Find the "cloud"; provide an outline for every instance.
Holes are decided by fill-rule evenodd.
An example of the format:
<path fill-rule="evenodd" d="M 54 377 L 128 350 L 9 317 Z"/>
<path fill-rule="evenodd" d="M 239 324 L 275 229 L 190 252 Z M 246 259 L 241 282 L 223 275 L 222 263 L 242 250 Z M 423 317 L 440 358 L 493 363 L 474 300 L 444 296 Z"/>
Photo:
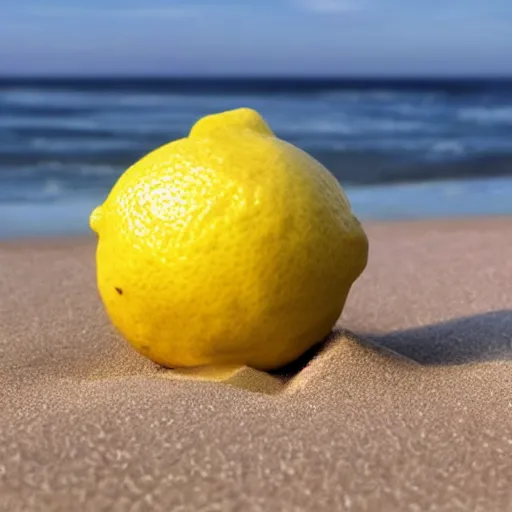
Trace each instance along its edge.
<path fill-rule="evenodd" d="M 348 13 L 363 10 L 363 4 L 355 0 L 296 0 L 294 4 L 303 9 L 319 13 Z"/>
<path fill-rule="evenodd" d="M 71 7 L 45 8 L 38 8 L 30 10 L 30 14 L 40 17 L 49 17 L 54 18 L 67 17 L 78 17 L 89 18 L 93 17 L 138 18 L 179 19 L 197 17 L 203 12 L 199 7 L 182 7 L 174 6 L 149 8 L 121 8 L 117 9 L 113 8 L 91 8 Z"/>

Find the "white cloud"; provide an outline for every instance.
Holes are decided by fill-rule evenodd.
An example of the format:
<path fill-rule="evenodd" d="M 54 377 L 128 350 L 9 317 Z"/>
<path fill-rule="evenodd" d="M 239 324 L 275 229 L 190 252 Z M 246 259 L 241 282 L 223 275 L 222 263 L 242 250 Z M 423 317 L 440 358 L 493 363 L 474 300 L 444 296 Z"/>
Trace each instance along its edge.
<path fill-rule="evenodd" d="M 322 13 L 346 13 L 363 10 L 363 4 L 354 0 L 296 0 L 295 4 L 306 10 Z"/>
<path fill-rule="evenodd" d="M 184 7 L 170 7 L 146 8 L 92 8 L 90 9 L 78 7 L 46 8 L 42 9 L 38 8 L 30 10 L 30 14 L 43 17 L 82 17 L 86 18 L 95 17 L 106 17 L 153 18 L 160 18 L 180 19 L 200 16 L 201 12 L 200 8 Z"/>

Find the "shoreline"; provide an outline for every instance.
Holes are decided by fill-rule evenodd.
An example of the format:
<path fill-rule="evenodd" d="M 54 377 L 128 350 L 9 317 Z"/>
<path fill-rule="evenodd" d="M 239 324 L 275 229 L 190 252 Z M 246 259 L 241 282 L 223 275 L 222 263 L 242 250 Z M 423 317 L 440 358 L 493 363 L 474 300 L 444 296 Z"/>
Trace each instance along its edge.
<path fill-rule="evenodd" d="M 488 218 L 512 216 L 512 178 L 497 178 L 481 180 L 452 180 L 359 187 L 343 187 L 357 217 L 367 223 L 389 222 L 428 221 L 437 222 L 450 220 Z M 0 218 L 9 219 L 0 226 L 0 242 L 10 239 L 40 237 L 89 235 L 90 231 L 88 224 L 89 215 L 95 207 L 102 203 L 108 192 L 99 193 L 92 195 L 80 195 L 67 197 L 56 197 L 51 200 L 36 202 L 0 202 Z"/>

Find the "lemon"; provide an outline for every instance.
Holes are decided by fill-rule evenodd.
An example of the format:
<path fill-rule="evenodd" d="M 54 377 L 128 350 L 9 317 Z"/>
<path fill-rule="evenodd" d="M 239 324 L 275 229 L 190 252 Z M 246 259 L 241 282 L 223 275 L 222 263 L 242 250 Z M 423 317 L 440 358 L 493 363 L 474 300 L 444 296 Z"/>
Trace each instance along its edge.
<path fill-rule="evenodd" d="M 98 235 L 97 258 L 97 281 L 101 297 L 111 321 L 136 350 L 159 364 L 173 368 L 181 368 L 214 365 L 246 365 L 262 370 L 274 369 L 289 363 L 327 336 L 340 315 L 351 286 L 366 267 L 368 250 L 367 238 L 338 182 L 322 165 L 306 153 L 275 136 L 262 117 L 254 110 L 243 108 L 205 117 L 196 123 L 188 137 L 172 142 L 153 151 L 125 171 L 111 190 L 105 202 L 91 213 L 90 225 Z"/>

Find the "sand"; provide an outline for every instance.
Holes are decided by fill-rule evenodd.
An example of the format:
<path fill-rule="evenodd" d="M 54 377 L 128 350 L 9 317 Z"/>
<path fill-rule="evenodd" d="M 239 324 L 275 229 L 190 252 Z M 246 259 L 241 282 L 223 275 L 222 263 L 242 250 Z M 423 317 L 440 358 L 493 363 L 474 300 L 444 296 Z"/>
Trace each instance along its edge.
<path fill-rule="evenodd" d="M 116 334 L 106 318 L 95 288 L 94 239 L 9 242 L 0 245 L 0 511 L 379 511 L 499 511 L 512 509 L 512 219 L 482 219 L 474 220 L 368 224 L 371 249 L 369 268 L 356 284 L 337 329 L 326 343 L 291 367 L 272 375 L 245 368 L 226 375 L 224 382 L 208 382 L 179 378 L 140 357 Z"/>

